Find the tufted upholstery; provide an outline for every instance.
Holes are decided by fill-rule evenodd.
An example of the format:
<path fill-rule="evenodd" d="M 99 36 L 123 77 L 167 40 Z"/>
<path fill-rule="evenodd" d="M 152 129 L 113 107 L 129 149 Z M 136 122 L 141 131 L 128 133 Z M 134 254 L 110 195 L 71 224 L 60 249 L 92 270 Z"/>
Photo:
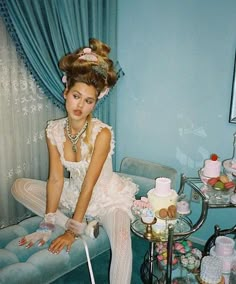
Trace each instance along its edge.
<path fill-rule="evenodd" d="M 51 282 L 59 277 L 75 268 L 79 265 L 85 263 L 87 260 L 84 248 L 82 241 L 78 239 L 73 245 L 69 254 L 64 251 L 58 255 L 51 254 L 47 249 L 49 242 L 40 248 L 36 246 L 29 249 L 26 249 L 18 246 L 18 242 L 21 237 L 34 231 L 38 228 L 41 218 L 36 216 L 23 221 L 16 225 L 5 228 L 0 231 L 0 283 L 7 283 L 12 284 L 16 283 L 33 284 L 31 283 L 43 284 Z M 110 249 L 109 241 L 105 231 L 101 228 L 99 236 L 96 240 L 86 237 L 86 241 L 88 245 L 91 259 L 102 253 Z M 54 232 L 51 239 L 53 239 L 65 231 L 58 226 Z"/>
<path fill-rule="evenodd" d="M 47 249 L 50 241 L 40 248 L 36 246 L 26 250 L 25 247 L 19 247 L 18 242 L 22 236 L 26 235 L 33 232 L 38 228 L 41 218 L 37 216 L 25 220 L 16 225 L 10 226 L 0 230 L 0 284 L 33 284 L 45 284 L 53 281 L 88 261 L 86 255 L 82 241 L 79 239 L 74 243 L 69 254 L 64 251 L 57 255 L 51 254 Z M 170 177 L 174 182 L 176 174 L 174 169 L 154 163 L 144 161 L 132 158 L 124 158 L 121 164 L 119 174 L 125 176 L 130 177 L 133 181 L 139 185 L 140 191 L 139 196 L 144 194 L 150 189 L 154 187 L 155 183 L 155 177 L 162 176 Z M 91 260 L 92 259 L 110 249 L 109 241 L 106 233 L 101 226 L 99 236 L 95 240 L 88 237 L 84 237 L 88 246 Z M 51 240 L 65 231 L 58 225 L 52 235 Z"/>

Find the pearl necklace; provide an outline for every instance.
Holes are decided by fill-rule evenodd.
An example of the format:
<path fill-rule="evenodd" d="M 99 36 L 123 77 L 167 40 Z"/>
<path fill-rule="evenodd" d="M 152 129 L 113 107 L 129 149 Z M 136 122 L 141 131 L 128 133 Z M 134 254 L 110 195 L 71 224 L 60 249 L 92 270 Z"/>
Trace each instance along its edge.
<path fill-rule="evenodd" d="M 71 132 L 70 127 L 69 120 L 67 117 L 66 124 L 66 129 L 67 135 L 69 139 L 72 144 L 72 149 L 75 154 L 77 151 L 77 143 L 82 134 L 84 133 L 87 128 L 88 124 L 87 120 L 84 125 L 80 131 L 75 135 L 72 135 Z"/>

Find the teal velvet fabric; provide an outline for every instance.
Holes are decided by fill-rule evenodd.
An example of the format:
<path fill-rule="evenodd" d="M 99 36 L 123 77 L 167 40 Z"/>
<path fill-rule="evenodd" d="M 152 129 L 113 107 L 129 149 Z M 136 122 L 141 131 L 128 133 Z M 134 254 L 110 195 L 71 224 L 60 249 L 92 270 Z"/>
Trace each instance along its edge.
<path fill-rule="evenodd" d="M 172 167 L 160 164 L 131 157 L 125 157 L 121 162 L 120 168 L 119 172 L 131 175 L 147 178 L 154 180 L 159 177 L 163 177 L 170 178 L 172 183 L 172 187 L 175 188 L 176 184 L 176 179 L 177 171 L 173 168 Z M 149 188 L 150 189 L 154 187 Z"/>
<path fill-rule="evenodd" d="M 21 237 L 35 231 L 41 220 L 41 218 L 36 216 L 23 221 L 17 225 L 8 227 L 0 230 L 0 283 L 3 284 L 26 283 L 33 284 L 31 283 L 43 284 L 51 282 L 74 269 L 80 265 L 87 262 L 84 246 L 81 240 L 79 239 L 74 243 L 69 254 L 64 250 L 58 255 L 51 254 L 47 249 L 50 241 L 41 247 L 35 246 L 29 249 L 19 246 L 18 243 Z M 106 233 L 101 226 L 99 236 L 95 240 L 85 236 L 85 239 L 89 249 L 90 257 L 92 259 L 110 249 L 109 241 Z M 51 237 L 51 240 L 65 231 L 58 226 Z"/>

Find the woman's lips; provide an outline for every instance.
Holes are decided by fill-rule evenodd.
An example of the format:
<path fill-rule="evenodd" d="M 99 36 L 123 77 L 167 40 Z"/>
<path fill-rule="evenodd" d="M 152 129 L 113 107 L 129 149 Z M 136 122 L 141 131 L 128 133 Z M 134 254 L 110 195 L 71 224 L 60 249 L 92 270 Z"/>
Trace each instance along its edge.
<path fill-rule="evenodd" d="M 83 113 L 79 110 L 74 110 L 74 114 L 77 116 L 79 116 Z"/>

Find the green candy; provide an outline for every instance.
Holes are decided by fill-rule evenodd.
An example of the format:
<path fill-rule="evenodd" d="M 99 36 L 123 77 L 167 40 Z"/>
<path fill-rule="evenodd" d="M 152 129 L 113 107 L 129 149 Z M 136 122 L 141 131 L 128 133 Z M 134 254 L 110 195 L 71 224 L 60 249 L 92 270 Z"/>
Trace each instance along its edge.
<path fill-rule="evenodd" d="M 216 182 L 216 184 L 214 186 L 214 188 L 219 190 L 224 189 L 224 183 L 220 181 Z"/>

